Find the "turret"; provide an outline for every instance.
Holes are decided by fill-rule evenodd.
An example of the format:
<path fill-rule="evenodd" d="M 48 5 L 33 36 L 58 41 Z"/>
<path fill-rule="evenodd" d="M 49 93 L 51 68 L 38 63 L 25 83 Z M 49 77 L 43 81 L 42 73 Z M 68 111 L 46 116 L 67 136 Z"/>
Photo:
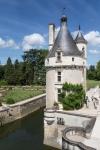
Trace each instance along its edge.
<path fill-rule="evenodd" d="M 83 52 L 85 58 L 87 58 L 87 42 L 84 37 L 81 31 L 80 26 L 79 24 L 79 30 L 77 35 L 75 39 L 75 42 L 78 48 L 81 52 Z"/>
<path fill-rule="evenodd" d="M 79 30 L 79 32 L 76 41 L 76 43 L 75 42 L 72 37 L 68 29 L 68 20 L 66 16 L 64 14 L 61 18 L 60 23 L 60 29 L 55 39 L 55 28 L 54 24 L 50 24 L 49 27 L 49 50 L 48 55 L 45 61 L 46 71 L 46 108 L 51 108 L 54 106 L 55 102 L 58 103 L 59 103 L 58 99 L 60 94 L 62 90 L 62 85 L 66 82 L 74 84 L 83 84 L 85 88 L 86 86 L 86 61 L 85 57 L 82 57 L 82 53 L 83 54 L 81 49 L 79 50 L 76 44 L 77 43 L 77 44 L 81 44 L 82 47 L 82 48 L 86 46 L 86 41 L 83 37 Z M 82 39 L 81 43 L 79 41 L 80 33 L 81 35 L 81 41 Z M 82 40 L 84 39 L 84 41 Z"/>

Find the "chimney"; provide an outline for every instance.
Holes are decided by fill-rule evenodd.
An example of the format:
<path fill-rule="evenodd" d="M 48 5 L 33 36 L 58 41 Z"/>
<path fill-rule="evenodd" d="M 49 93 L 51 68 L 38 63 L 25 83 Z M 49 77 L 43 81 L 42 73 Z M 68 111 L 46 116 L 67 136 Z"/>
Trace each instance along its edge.
<path fill-rule="evenodd" d="M 55 25 L 53 24 L 49 24 L 49 52 L 53 46 L 55 38 Z"/>

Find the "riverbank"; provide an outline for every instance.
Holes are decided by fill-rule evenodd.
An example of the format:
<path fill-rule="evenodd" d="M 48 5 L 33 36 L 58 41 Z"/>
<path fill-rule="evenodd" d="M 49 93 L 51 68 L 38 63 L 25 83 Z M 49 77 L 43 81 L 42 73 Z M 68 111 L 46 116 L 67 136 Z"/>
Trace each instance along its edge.
<path fill-rule="evenodd" d="M 45 106 L 46 102 L 45 103 L 46 97 L 45 99 L 46 95 L 47 94 L 43 94 L 38 96 L 22 101 L 11 105 L 1 106 L 0 109 L 0 126 L 4 126 L 2 125 L 15 121 L 24 117 L 41 108 Z"/>

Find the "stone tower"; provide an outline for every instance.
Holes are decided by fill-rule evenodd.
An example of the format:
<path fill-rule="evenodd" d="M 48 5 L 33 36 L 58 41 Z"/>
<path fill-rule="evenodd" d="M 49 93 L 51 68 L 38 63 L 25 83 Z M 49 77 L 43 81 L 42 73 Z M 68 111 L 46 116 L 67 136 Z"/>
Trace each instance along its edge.
<path fill-rule="evenodd" d="M 84 88 L 86 87 L 86 47 L 87 43 L 82 34 L 80 30 L 79 31 L 77 36 L 75 40 L 72 37 L 68 29 L 67 21 L 67 17 L 66 16 L 62 16 L 60 22 L 60 30 L 58 33 L 56 38 L 54 37 L 55 35 L 55 26 L 54 24 L 50 24 L 49 27 L 49 52 L 47 57 L 45 61 L 46 71 L 46 108 L 52 108 L 55 102 L 58 102 L 58 95 L 61 93 L 62 89 L 62 85 L 66 82 L 74 84 L 83 84 Z M 84 42 L 83 40 L 84 38 Z"/>
<path fill-rule="evenodd" d="M 86 65 L 87 61 L 87 42 L 84 37 L 80 29 L 80 24 L 79 26 L 79 30 L 77 35 L 75 39 L 75 42 L 78 48 L 82 53 L 83 51 L 83 56 L 85 60 L 84 61 L 85 64 L 84 64 L 86 67 L 87 63 Z M 86 93 L 86 87 L 87 89 L 86 84 L 86 68 L 85 66 L 84 68 L 84 73 L 83 71 L 84 75 L 84 86 L 83 84 L 85 91 Z"/>

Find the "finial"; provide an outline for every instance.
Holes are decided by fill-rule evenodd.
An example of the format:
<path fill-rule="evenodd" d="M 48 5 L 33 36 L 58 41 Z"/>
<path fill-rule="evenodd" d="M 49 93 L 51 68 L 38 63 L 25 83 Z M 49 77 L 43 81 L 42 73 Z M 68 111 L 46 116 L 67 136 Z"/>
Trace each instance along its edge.
<path fill-rule="evenodd" d="M 62 13 L 61 22 L 67 22 L 67 18 L 65 14 L 66 10 L 65 6 L 62 10 Z"/>
<path fill-rule="evenodd" d="M 80 24 L 78 28 L 80 32 L 81 29 Z"/>
<path fill-rule="evenodd" d="M 62 10 L 62 15 L 65 15 L 66 11 L 66 10 L 65 6 Z"/>

